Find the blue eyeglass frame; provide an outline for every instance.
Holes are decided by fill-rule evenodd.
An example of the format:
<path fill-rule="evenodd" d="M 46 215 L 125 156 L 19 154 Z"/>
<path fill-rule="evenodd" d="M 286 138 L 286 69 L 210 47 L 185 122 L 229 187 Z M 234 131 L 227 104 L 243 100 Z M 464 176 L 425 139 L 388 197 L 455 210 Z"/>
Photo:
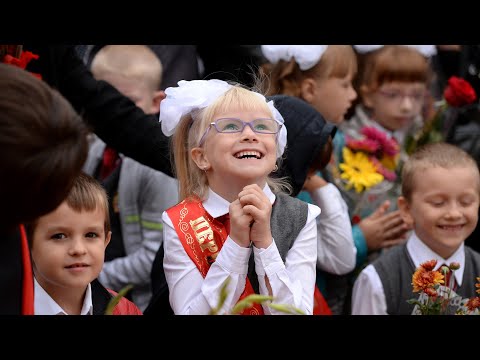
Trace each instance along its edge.
<path fill-rule="evenodd" d="M 202 136 L 199 142 L 199 146 L 201 146 L 205 140 L 206 137 L 209 132 L 209 131 L 213 124 L 213 126 L 218 133 L 242 133 L 247 125 L 248 126 L 252 129 L 253 132 L 261 134 L 278 134 L 282 128 L 283 124 L 279 123 L 275 120 L 270 118 L 261 118 L 255 119 L 249 122 L 246 122 L 240 119 L 236 118 L 220 118 L 212 122 L 211 122 L 205 132 Z M 270 120 L 275 122 L 278 126 L 278 130 L 275 132 L 259 132 L 254 129 L 253 125 L 252 125 L 255 120 Z M 217 127 L 217 126 L 216 122 L 220 120 L 236 120 L 240 121 L 243 125 L 241 129 L 234 131 L 220 131 Z"/>

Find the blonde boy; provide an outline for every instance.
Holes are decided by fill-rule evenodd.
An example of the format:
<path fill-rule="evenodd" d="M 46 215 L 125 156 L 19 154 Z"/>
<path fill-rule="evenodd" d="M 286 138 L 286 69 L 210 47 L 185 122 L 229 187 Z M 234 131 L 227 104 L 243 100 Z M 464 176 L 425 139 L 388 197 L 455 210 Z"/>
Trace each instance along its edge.
<path fill-rule="evenodd" d="M 469 154 L 457 147 L 444 143 L 429 144 L 418 150 L 409 158 L 402 171 L 402 196 L 397 200 L 403 221 L 412 226 L 413 231 L 405 245 L 398 245 L 384 254 L 361 272 L 355 283 L 353 291 L 352 314 L 397 314 L 410 315 L 413 310 L 413 305 L 408 304 L 407 300 L 415 297 L 412 291 L 412 273 L 421 263 L 433 259 L 437 260 L 436 271 L 444 264 L 455 262 L 460 263 L 460 269 L 454 272 L 457 293 L 463 297 L 475 297 L 475 276 L 480 275 L 480 255 L 464 244 L 465 239 L 472 233 L 477 224 L 480 199 L 480 176 L 476 162 Z"/>

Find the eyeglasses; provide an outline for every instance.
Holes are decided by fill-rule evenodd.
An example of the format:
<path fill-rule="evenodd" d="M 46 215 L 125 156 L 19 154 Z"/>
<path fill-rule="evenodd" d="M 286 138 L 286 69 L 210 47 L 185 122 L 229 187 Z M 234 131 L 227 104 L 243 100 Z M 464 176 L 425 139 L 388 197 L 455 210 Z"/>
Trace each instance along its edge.
<path fill-rule="evenodd" d="M 418 104 L 422 102 L 424 99 L 425 95 L 425 91 L 421 90 L 414 91 L 410 93 L 394 90 L 378 90 L 378 92 L 382 95 L 389 101 L 397 103 L 401 103 L 406 97 L 408 97 L 414 102 Z"/>
<path fill-rule="evenodd" d="M 250 122 L 246 122 L 240 119 L 234 118 L 221 118 L 209 124 L 210 125 L 206 130 L 201 139 L 198 146 L 202 145 L 212 125 L 218 133 L 240 133 L 244 131 L 245 126 L 249 126 L 255 133 L 264 134 L 276 134 L 281 130 L 282 125 L 273 119 L 267 118 L 263 118 L 255 119 Z"/>

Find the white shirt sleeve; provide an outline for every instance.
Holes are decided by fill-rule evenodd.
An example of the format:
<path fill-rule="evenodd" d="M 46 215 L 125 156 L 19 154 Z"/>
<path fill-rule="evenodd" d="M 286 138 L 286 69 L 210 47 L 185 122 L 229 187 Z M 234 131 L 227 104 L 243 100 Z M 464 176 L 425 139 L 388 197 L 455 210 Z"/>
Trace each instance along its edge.
<path fill-rule="evenodd" d="M 309 204 L 307 220 L 306 224 L 297 237 L 292 247 L 287 254 L 285 264 L 282 260 L 274 241 L 267 249 L 258 249 L 253 247 L 255 263 L 255 269 L 258 277 L 260 294 L 269 295 L 265 280 L 265 276 L 267 276 L 272 290 L 272 294 L 274 298 L 274 303 L 285 305 L 289 304 L 301 310 L 305 313 L 310 315 L 313 314 L 313 302 L 316 272 L 315 270 L 317 233 L 316 218 L 319 214 L 320 210 L 317 206 Z M 286 314 L 264 305 L 263 307 L 265 314 Z"/>
<path fill-rule="evenodd" d="M 370 264 L 360 273 L 354 284 L 352 298 L 352 315 L 388 315 L 385 295 L 382 282 L 381 282 L 380 278 L 373 265 Z"/>
<path fill-rule="evenodd" d="M 317 267 L 322 270 L 333 274 L 340 275 L 348 273 L 355 268 L 356 258 L 356 248 L 354 244 L 352 233 L 352 229 L 347 206 L 339 191 L 335 185 L 330 183 L 317 189 L 310 194 L 313 200 L 321 209 L 321 213 L 317 220 L 318 226 L 317 257 Z"/>
<path fill-rule="evenodd" d="M 210 268 L 205 279 L 184 249 L 182 244 L 167 213 L 165 211 L 162 216 L 164 224 L 164 243 L 165 255 L 163 264 L 170 295 L 170 304 L 175 314 L 188 314 L 207 315 L 212 309 L 217 307 L 220 296 L 220 291 L 225 281 L 230 277 L 230 282 L 227 290 L 228 296 L 220 313 L 229 312 L 237 302 L 245 287 L 248 265 L 251 249 L 241 247 L 228 237 L 214 262 Z"/>

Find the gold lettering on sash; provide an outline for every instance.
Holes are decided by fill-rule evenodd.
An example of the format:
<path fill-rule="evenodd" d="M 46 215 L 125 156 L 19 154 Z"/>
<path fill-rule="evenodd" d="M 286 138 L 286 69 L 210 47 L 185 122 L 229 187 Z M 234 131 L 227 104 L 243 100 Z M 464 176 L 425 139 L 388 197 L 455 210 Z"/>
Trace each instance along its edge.
<path fill-rule="evenodd" d="M 214 239 L 214 235 L 213 231 L 210 226 L 209 222 L 202 216 L 194 220 L 190 220 L 189 222 L 194 232 L 198 242 L 203 253 L 207 248 L 212 255 L 207 256 L 207 260 L 210 264 L 215 259 L 219 249 Z"/>
<path fill-rule="evenodd" d="M 210 252 L 214 253 L 218 251 L 218 247 L 215 242 L 214 240 L 211 240 L 205 243 L 200 243 L 201 250 L 204 251 L 207 247 Z"/>
<path fill-rule="evenodd" d="M 189 221 L 190 225 L 195 233 L 197 239 L 201 247 L 203 243 L 208 240 L 208 241 L 213 240 L 213 232 L 207 220 L 202 216 L 194 220 Z"/>

